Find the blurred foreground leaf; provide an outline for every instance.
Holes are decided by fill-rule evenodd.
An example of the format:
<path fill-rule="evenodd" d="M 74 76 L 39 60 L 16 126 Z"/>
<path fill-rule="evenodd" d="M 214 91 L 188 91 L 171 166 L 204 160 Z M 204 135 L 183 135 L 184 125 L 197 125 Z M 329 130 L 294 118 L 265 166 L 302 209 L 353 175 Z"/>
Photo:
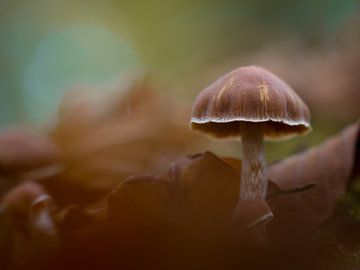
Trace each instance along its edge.
<path fill-rule="evenodd" d="M 117 186 L 124 178 L 138 173 L 149 172 L 159 173 L 164 170 L 173 159 L 192 149 L 196 149 L 201 145 L 200 138 L 188 130 L 187 123 L 189 109 L 187 104 L 169 97 L 160 96 L 148 86 L 148 82 L 136 82 L 132 85 L 120 88 L 111 95 L 93 97 L 90 90 L 79 90 L 71 92 L 60 107 L 58 122 L 49 136 L 59 145 L 63 152 L 62 161 L 65 167 L 64 173 L 45 184 L 50 191 L 54 193 L 55 198 L 59 204 L 64 205 L 75 203 L 86 203 L 90 201 L 95 201 Z"/>
<path fill-rule="evenodd" d="M 146 267 L 165 269 L 171 267 L 175 269 L 216 269 L 220 267 L 224 269 L 241 266 L 264 266 L 274 262 L 281 263 L 280 258 L 270 260 L 265 253 L 256 249 L 246 253 L 247 244 L 244 240 L 254 227 L 249 227 L 238 237 L 238 224 L 232 221 L 232 212 L 236 204 L 240 178 L 239 171 L 241 162 L 231 159 L 220 159 L 210 152 L 180 158 L 172 164 L 167 174 L 160 177 L 148 174 L 129 177 L 109 197 L 107 208 L 98 209 L 97 213 L 102 212 L 102 215 L 96 215 L 92 224 L 67 230 L 67 239 L 62 260 L 64 266 L 71 266 L 74 262 L 88 267 L 103 266 L 110 268 L 122 267 L 126 269 L 142 269 Z M 359 163 L 359 124 L 356 123 L 318 147 L 311 149 L 270 166 L 271 188 L 268 202 L 275 217 L 267 224 L 270 238 L 269 247 L 280 243 L 284 245 L 303 238 L 322 224 L 330 217 L 339 198 L 343 195 L 350 180 L 355 177 L 356 167 Z M 250 213 L 250 218 L 258 219 L 251 210 L 242 214 Z M 80 255 L 73 256 L 74 250 L 81 250 Z"/>

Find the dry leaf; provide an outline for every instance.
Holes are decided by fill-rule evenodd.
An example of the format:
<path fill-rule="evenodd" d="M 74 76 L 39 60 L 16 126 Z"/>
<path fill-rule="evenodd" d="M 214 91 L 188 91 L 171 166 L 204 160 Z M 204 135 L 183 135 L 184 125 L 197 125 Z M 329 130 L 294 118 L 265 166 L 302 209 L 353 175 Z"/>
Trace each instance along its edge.
<path fill-rule="evenodd" d="M 149 222 L 154 225 L 154 221 L 169 219 L 181 223 L 174 216 L 187 221 L 194 228 L 195 224 L 209 227 L 211 232 L 227 223 L 231 220 L 231 214 L 236 203 L 239 180 L 239 168 L 235 169 L 227 164 L 235 164 L 233 160 L 226 159 L 225 163 L 210 153 L 206 153 L 182 158 L 175 162 L 166 176 L 159 178 L 152 176 L 140 176 L 126 182 L 110 197 L 109 212 L 110 217 L 120 215 L 130 210 L 131 215 L 130 224 L 139 224 L 139 219 L 143 218 L 143 222 Z M 288 241 L 296 239 L 315 229 L 330 216 L 338 200 L 345 192 L 348 182 L 352 176 L 355 164 L 356 148 L 358 141 L 358 122 L 341 134 L 318 147 L 309 150 L 271 166 L 269 170 L 271 181 L 268 201 L 275 217 L 269 224 L 269 232 L 272 240 L 282 239 Z M 249 213 L 243 219 L 245 227 L 256 223 L 265 215 L 258 217 L 252 209 L 267 209 L 259 206 L 248 204 L 241 213 Z M 128 219 L 118 218 L 123 221 Z"/>
<path fill-rule="evenodd" d="M 77 103 L 71 96 L 63 102 L 59 115 L 59 119 L 50 136 L 60 147 L 63 152 L 62 160 L 66 169 L 60 176 L 45 183 L 60 205 L 66 205 L 76 203 L 86 203 L 95 201 L 113 189 L 125 178 L 132 175 L 145 172 L 158 173 L 166 168 L 169 162 L 190 149 L 197 149 L 201 139 L 188 130 L 187 123 L 189 109 L 187 105 L 168 97 L 159 96 L 147 86 L 147 82 L 136 82 L 130 88 L 119 89 L 110 96 L 101 96 L 94 100 L 90 98 L 92 94 L 87 92 L 85 96 L 78 92 Z"/>
<path fill-rule="evenodd" d="M 128 178 L 110 195 L 107 209 L 103 209 L 102 218 L 89 219 L 89 210 L 82 210 L 76 207 L 66 210 L 67 229 L 62 230 L 67 232 L 63 236 L 64 250 L 60 258 L 62 269 L 79 265 L 91 269 L 102 267 L 109 269 L 123 268 L 142 269 L 150 267 L 160 269 L 218 269 L 254 266 L 254 262 L 266 264 L 269 258 L 258 250 L 247 252 L 244 248 L 246 236 L 256 235 L 255 226 L 247 226 L 259 222 L 259 217 L 253 209 L 267 209 L 251 204 L 242 211 L 244 224 L 243 238 L 237 238 L 238 225 L 231 217 L 237 203 L 241 162 L 234 159 L 221 159 L 210 153 L 204 153 L 180 158 L 171 165 L 168 173 L 160 177 L 149 174 L 144 174 Z M 352 171 L 358 162 L 358 129 L 358 124 L 354 124 L 342 133 L 318 147 L 280 162 L 269 168 L 272 179 L 270 184 L 268 201 L 275 216 L 268 224 L 269 240 L 286 242 L 295 240 L 321 225 L 330 215 L 338 199 L 345 191 L 346 185 L 354 175 Z"/>
<path fill-rule="evenodd" d="M 269 224 L 269 229 L 272 239 L 278 241 L 292 241 L 302 237 L 315 229 L 331 216 L 335 206 L 338 201 L 344 194 L 349 181 L 354 177 L 355 169 L 359 164 L 359 123 L 355 123 L 347 128 L 341 133 L 333 138 L 323 143 L 321 146 L 313 148 L 272 165 L 269 170 L 269 177 L 276 185 L 284 189 L 300 186 L 310 182 L 316 183 L 315 187 L 300 193 L 270 198 L 268 202 L 274 214 L 274 219 Z"/>
<path fill-rule="evenodd" d="M 24 130 L 14 130 L 3 131 L 0 135 L 0 146 L 1 150 L 0 155 L 0 173 L 2 174 L 17 173 L 36 168 L 49 166 L 57 161 L 59 154 L 59 150 L 54 143 L 45 137 L 34 134 Z"/>
<path fill-rule="evenodd" d="M 7 194 L 3 198 L 1 202 L 1 227 L 6 229 L 7 237 L 0 239 L 0 245 L 2 254 L 7 254 L 2 265 L 10 266 L 10 269 L 34 269 L 48 266 L 56 254 L 59 245 L 57 231 L 52 215 L 53 210 L 52 201 L 42 186 L 34 182 L 24 182 L 13 189 Z"/>
<path fill-rule="evenodd" d="M 1 238 L 0 248 L 11 267 L 27 268 L 27 263 L 36 267 L 47 265 L 55 258 L 59 269 L 82 267 L 89 269 L 107 268 L 142 269 L 150 266 L 159 269 L 211 269 L 233 267 L 239 263 L 243 268 L 254 254 L 243 252 L 243 248 L 249 247 L 246 241 L 262 240 L 261 230 L 266 224 L 271 243 L 294 241 L 314 230 L 330 217 L 337 201 L 345 191 L 348 183 L 359 171 L 359 124 L 355 123 L 339 135 L 319 146 L 269 166 L 270 181 L 267 202 L 244 202 L 239 209 L 239 219 L 233 220 L 233 212 L 237 203 L 240 178 L 241 162 L 234 159 L 221 159 L 209 152 L 180 158 L 173 163 L 167 173 L 162 176 L 143 174 L 122 180 L 123 172 L 116 174 L 116 180 L 108 182 L 99 187 L 95 182 L 106 170 L 95 175 L 90 182 L 86 181 L 93 169 L 89 163 L 89 174 L 78 174 L 80 180 L 73 183 L 68 170 L 59 176 L 45 181 L 47 187 L 52 187 L 52 194 L 60 193 L 60 201 L 65 198 L 71 204 L 86 201 L 93 192 L 98 197 L 116 183 L 122 183 L 110 194 L 107 207 L 100 204 L 84 209 L 75 205 L 62 209 L 54 220 L 47 207 L 39 198 L 47 193 L 39 184 L 28 182 L 11 191 L 3 200 L 7 210 L 0 224 L 8 234 Z M 75 171 L 92 159 L 96 160 L 98 155 L 108 155 L 109 159 L 114 158 L 108 148 L 103 146 L 108 142 L 102 142 L 99 147 L 75 150 L 74 157 L 90 157 L 84 160 L 76 158 L 66 160 L 67 167 Z M 60 256 L 58 252 L 59 245 L 59 236 L 62 244 Z M 268 222 L 272 210 L 274 218 Z M 12 243 L 10 250 L 6 243 Z"/>
<path fill-rule="evenodd" d="M 148 267 L 160 269 L 192 269 L 188 264 L 191 260 L 195 261 L 194 269 L 203 266 L 208 269 L 214 265 L 220 267 L 229 263 L 223 260 L 228 256 L 226 252 L 233 241 L 233 226 L 230 222 L 233 208 L 236 203 L 239 185 L 239 177 L 235 170 L 211 153 L 206 153 L 181 158 L 172 164 L 168 173 L 161 177 L 148 174 L 131 177 L 124 181 L 109 197 L 108 210 L 108 221 L 101 224 L 76 228 L 71 234 L 66 237 L 65 245 L 66 255 L 61 259 L 66 266 L 75 261 L 90 268 L 95 269 L 94 265 L 114 269 L 118 268 L 143 269 Z M 82 254 L 73 255 L 74 249 L 82 250 Z"/>
<path fill-rule="evenodd" d="M 205 229 L 214 233 L 213 229 L 219 229 L 219 225 L 226 223 L 231 219 L 233 208 L 236 204 L 239 185 L 239 177 L 235 170 L 223 162 L 218 157 L 207 151 L 206 153 L 183 157 L 174 162 L 171 166 L 168 174 L 162 177 L 158 177 L 147 175 L 132 177 L 126 180 L 117 190 L 113 192 L 109 199 L 109 216 L 110 220 L 118 220 L 122 222 L 129 220 L 132 227 L 134 224 L 149 223 L 154 226 L 158 223 L 174 223 L 182 226 L 186 226 L 184 222 L 188 224 L 189 230 L 196 229 L 194 225 L 196 224 L 207 227 L 200 230 Z M 143 220 L 139 222 L 140 217 Z"/>

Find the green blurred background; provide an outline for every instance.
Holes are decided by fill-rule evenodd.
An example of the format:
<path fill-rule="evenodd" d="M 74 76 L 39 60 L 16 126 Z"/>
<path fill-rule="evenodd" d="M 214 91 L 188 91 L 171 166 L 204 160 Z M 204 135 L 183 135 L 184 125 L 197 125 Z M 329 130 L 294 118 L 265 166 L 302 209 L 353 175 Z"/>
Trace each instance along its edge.
<path fill-rule="evenodd" d="M 91 86 L 102 91 L 115 85 L 125 77 L 135 72 L 144 71 L 165 86 L 163 92 L 180 98 L 192 100 L 202 88 L 224 73 L 238 66 L 248 64 L 258 64 L 274 70 L 291 84 L 309 104 L 313 114 L 314 125 L 318 132 L 307 140 L 315 143 L 359 117 L 360 99 L 360 68 L 359 64 L 360 4 L 355 0 L 305 0 L 301 1 L 273 0 L 216 1 L 212 0 L 143 1 L 66 1 L 32 0 L 24 1 L 0 0 L 0 126 L 7 126 L 16 123 L 28 123 L 39 125 L 49 120 L 56 112 L 56 108 L 66 90 L 79 85 Z M 303 145 L 300 139 L 284 146 L 287 152 L 295 147 L 300 149 Z"/>

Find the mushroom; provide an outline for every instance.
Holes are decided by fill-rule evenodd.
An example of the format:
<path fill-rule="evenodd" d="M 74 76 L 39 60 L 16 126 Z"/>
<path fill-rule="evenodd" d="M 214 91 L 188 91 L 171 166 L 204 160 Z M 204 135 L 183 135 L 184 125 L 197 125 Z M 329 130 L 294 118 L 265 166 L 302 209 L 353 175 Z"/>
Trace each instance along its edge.
<path fill-rule="evenodd" d="M 278 140 L 306 133 L 311 130 L 310 121 L 310 113 L 307 106 L 288 84 L 264 68 L 253 66 L 249 66 L 236 69 L 223 76 L 200 93 L 196 99 L 193 108 L 191 122 L 191 128 L 204 133 L 212 138 L 225 139 L 242 139 L 243 156 L 240 189 L 240 200 L 265 200 L 267 189 L 267 172 L 263 144 L 263 140 Z"/>

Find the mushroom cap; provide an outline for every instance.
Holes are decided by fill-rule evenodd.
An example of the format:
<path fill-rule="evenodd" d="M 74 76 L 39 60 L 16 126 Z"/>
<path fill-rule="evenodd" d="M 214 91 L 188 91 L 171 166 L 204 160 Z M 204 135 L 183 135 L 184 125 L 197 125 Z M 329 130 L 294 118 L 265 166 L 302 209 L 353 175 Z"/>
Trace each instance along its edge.
<path fill-rule="evenodd" d="M 282 139 L 306 133 L 311 130 L 310 121 L 310 113 L 308 107 L 289 85 L 275 75 L 263 68 L 255 66 L 249 66 L 236 69 L 223 76 L 201 92 L 196 99 L 193 108 L 191 122 L 191 129 L 205 133 L 211 137 L 220 139 L 239 138 L 241 134 L 239 127 L 239 122 L 252 122 L 263 123 L 264 127 L 264 135 L 265 139 L 272 140 Z"/>

